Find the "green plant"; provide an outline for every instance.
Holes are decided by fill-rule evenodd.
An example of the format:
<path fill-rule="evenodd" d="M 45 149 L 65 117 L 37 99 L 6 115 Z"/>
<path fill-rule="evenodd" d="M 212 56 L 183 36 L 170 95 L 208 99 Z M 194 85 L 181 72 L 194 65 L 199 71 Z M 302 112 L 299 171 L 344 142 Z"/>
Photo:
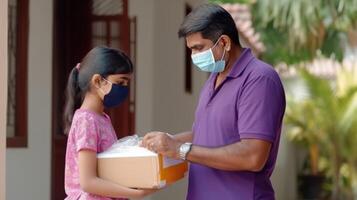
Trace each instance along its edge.
<path fill-rule="evenodd" d="M 270 63 L 275 64 L 282 62 L 289 64 L 295 64 L 315 58 L 317 51 L 321 51 L 323 55 L 329 57 L 333 55 L 340 61 L 343 57 L 343 41 L 352 40 L 354 36 L 347 34 L 350 31 L 357 30 L 357 1 L 353 0 L 260 0 L 210 0 L 210 2 L 219 3 L 239 3 L 248 4 L 251 8 L 253 20 L 253 25 L 258 33 L 260 33 L 262 41 L 265 45 L 267 50 L 261 57 Z"/>
<path fill-rule="evenodd" d="M 234 3 L 247 4 L 251 4 L 255 2 L 255 0 L 209 0 L 209 2 L 214 3 L 220 4 L 227 3 Z"/>
<path fill-rule="evenodd" d="M 298 101 L 294 100 L 289 100 L 285 121 L 289 128 L 289 132 L 290 138 L 294 141 L 305 144 L 310 150 L 311 169 L 312 173 L 318 173 L 317 164 L 321 153 L 323 157 L 329 158 L 329 168 L 333 183 L 332 198 L 338 199 L 351 197 L 352 188 L 357 184 L 356 174 L 357 170 L 357 110 L 357 69 L 349 70 L 343 69 L 337 73 L 336 81 L 332 81 L 314 76 L 307 71 L 303 69 L 300 74 L 304 82 L 309 95 L 304 99 Z M 343 176 L 343 171 L 348 171 L 349 177 Z M 348 192 L 344 193 L 345 188 Z"/>
<path fill-rule="evenodd" d="M 289 139 L 303 146 L 308 148 L 308 153 L 309 157 L 308 162 L 310 166 L 309 167 L 308 173 L 311 173 L 313 175 L 318 175 L 320 170 L 319 171 L 318 165 L 320 157 L 320 147 L 319 143 L 321 135 L 318 124 L 315 120 L 315 116 L 319 114 L 319 111 L 314 107 L 313 102 L 309 99 L 302 100 L 301 102 L 297 102 L 291 99 L 288 99 L 288 106 L 286 112 L 285 119 L 285 123 L 288 127 L 289 132 L 288 135 Z"/>
<path fill-rule="evenodd" d="M 254 25 L 258 32 L 262 33 L 262 38 L 264 43 L 274 56 L 266 57 L 269 61 L 275 62 L 279 60 L 290 64 L 312 59 L 316 56 L 316 51 L 319 50 L 326 56 L 333 55 L 340 60 L 343 58 L 343 49 L 341 45 L 341 41 L 348 37 L 346 33 L 350 30 L 355 30 L 357 27 L 357 2 L 353 0 L 261 0 L 257 0 L 252 9 L 254 20 Z M 271 38 L 282 38 L 278 43 L 271 42 Z M 280 51 L 282 47 L 285 51 Z"/>
<path fill-rule="evenodd" d="M 337 96 L 342 97 L 342 102 L 345 106 L 346 112 L 342 116 L 341 124 L 339 122 L 339 128 L 344 136 L 344 148 L 342 149 L 343 156 L 346 160 L 345 166 L 348 173 L 344 177 L 349 177 L 349 181 L 347 182 L 347 186 L 353 189 L 354 198 L 357 199 L 357 140 L 357 79 L 357 69 L 355 68 L 349 70 L 343 70 L 338 73 L 337 79 L 336 90 L 338 91 Z"/>

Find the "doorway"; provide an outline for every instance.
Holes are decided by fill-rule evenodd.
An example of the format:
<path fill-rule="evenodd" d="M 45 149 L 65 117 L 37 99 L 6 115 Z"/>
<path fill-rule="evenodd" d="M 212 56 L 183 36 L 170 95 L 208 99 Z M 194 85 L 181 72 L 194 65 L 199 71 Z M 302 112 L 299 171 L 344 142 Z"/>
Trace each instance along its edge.
<path fill-rule="evenodd" d="M 128 16 L 128 0 L 54 0 L 54 7 L 53 63 L 52 126 L 52 167 L 51 192 L 53 200 L 65 199 L 64 186 L 64 171 L 67 137 L 64 133 L 62 123 L 62 115 L 65 101 L 64 97 L 67 80 L 69 74 L 72 69 L 90 49 L 96 46 L 103 45 L 114 48 L 118 48 L 122 50 L 133 59 L 135 65 L 136 27 L 136 19 L 130 19 Z M 113 109 L 108 113 L 111 117 L 113 126 L 119 138 L 135 133 L 135 71 L 133 78 L 130 84 L 130 94 L 128 99 L 117 108 Z"/>

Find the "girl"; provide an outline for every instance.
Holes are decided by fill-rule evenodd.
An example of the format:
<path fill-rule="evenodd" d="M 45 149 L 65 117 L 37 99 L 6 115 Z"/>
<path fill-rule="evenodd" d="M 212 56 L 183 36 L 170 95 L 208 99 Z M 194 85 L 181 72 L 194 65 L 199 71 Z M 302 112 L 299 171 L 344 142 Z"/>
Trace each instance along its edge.
<path fill-rule="evenodd" d="M 111 146 L 117 139 L 116 135 L 111 123 L 110 117 L 103 112 L 104 108 L 110 108 L 118 105 L 128 96 L 128 83 L 130 79 L 133 68 L 131 61 L 123 52 L 105 47 L 96 47 L 87 54 L 80 64 L 73 68 L 69 76 L 65 109 L 64 116 L 64 123 L 65 131 L 68 135 L 65 170 L 65 189 L 68 200 L 108 200 L 114 198 L 140 198 L 153 192 L 153 190 L 140 190 L 128 188 L 102 179 L 97 176 L 97 163 L 96 154 L 105 150 Z"/>

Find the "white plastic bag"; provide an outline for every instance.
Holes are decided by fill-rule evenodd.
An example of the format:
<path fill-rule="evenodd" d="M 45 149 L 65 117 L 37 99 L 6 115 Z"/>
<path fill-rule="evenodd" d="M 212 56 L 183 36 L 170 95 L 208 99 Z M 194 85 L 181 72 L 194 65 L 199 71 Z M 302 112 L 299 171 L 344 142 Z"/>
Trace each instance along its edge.
<path fill-rule="evenodd" d="M 98 158 L 111 157 L 122 157 L 141 156 L 157 156 L 157 154 L 143 147 L 140 147 L 141 142 L 143 138 L 138 136 L 139 135 L 134 135 L 132 136 L 128 136 L 121 139 L 117 141 L 109 148 L 103 152 L 98 154 L 97 156 Z"/>
<path fill-rule="evenodd" d="M 132 135 L 134 136 L 128 136 L 121 139 L 120 139 L 111 146 L 111 148 L 117 148 L 131 146 L 139 146 L 142 140 L 142 138 L 137 135 Z"/>

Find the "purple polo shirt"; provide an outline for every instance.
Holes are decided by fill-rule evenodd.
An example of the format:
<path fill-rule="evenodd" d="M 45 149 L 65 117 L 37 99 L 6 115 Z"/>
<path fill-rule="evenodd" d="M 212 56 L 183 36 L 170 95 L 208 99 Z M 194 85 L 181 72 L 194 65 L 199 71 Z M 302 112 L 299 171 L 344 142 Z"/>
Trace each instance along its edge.
<path fill-rule="evenodd" d="M 270 179 L 272 173 L 275 165 L 279 144 L 282 122 L 285 109 L 285 96 L 283 87 L 279 76 L 271 66 L 259 60 L 253 56 L 250 49 L 244 49 L 242 53 L 224 82 L 215 90 L 213 86 L 218 73 L 213 73 L 207 81 L 202 89 L 195 115 L 195 121 L 193 127 L 193 144 L 205 147 L 219 147 L 238 142 L 243 139 L 258 139 L 270 142 L 272 145 L 269 157 L 264 167 L 260 172 L 240 171 L 225 171 L 212 168 L 200 164 L 190 163 L 189 184 L 187 200 L 269 200 L 274 199 L 274 191 Z"/>

